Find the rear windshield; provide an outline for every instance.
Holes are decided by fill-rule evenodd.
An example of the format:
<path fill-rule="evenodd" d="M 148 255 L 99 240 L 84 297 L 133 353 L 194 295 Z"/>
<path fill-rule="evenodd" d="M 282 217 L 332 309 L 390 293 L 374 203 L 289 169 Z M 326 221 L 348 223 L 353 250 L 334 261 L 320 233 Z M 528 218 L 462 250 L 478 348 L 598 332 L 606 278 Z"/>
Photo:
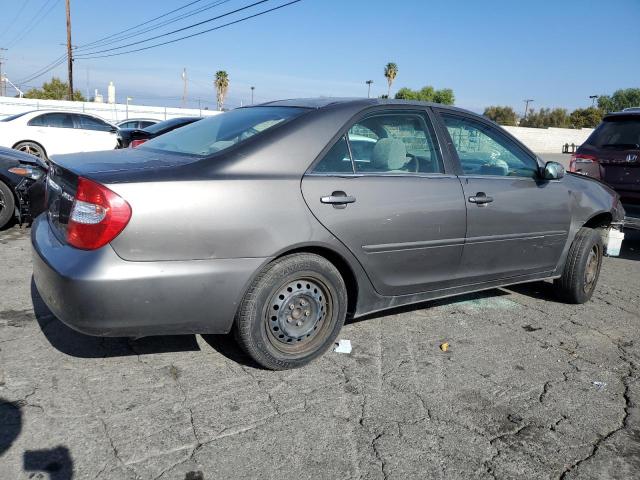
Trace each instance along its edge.
<path fill-rule="evenodd" d="M 143 129 L 146 131 L 153 134 L 159 133 L 166 129 L 184 124 L 184 125 L 195 122 L 195 121 L 200 119 L 197 117 L 185 117 L 181 118 L 177 118 L 164 121 L 151 125 Z"/>
<path fill-rule="evenodd" d="M 640 117 L 615 117 L 607 119 L 593 132 L 586 142 L 588 144 L 600 148 L 640 148 Z"/>
<path fill-rule="evenodd" d="M 261 107 L 242 108 L 210 117 L 160 136 L 143 144 L 138 148 L 205 156 L 221 151 L 245 140 L 274 126 L 304 113 L 307 109 L 295 107 L 278 107 L 267 106 Z"/>
<path fill-rule="evenodd" d="M 0 120 L 0 122 L 8 122 L 18 118 L 31 112 L 22 112 L 24 113 L 15 114 L 4 118 Z"/>

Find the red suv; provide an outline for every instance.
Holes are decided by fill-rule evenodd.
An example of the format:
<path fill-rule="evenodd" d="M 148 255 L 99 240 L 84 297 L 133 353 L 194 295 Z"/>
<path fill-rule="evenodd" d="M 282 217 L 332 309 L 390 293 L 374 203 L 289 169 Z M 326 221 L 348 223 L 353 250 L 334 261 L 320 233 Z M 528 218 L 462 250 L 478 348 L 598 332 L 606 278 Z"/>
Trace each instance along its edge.
<path fill-rule="evenodd" d="M 601 180 L 611 186 L 619 194 L 627 215 L 625 226 L 630 227 L 640 228 L 640 109 L 631 109 L 626 111 L 608 114 L 604 118 L 602 122 L 578 149 L 571 159 L 569 171 L 579 173 Z"/>

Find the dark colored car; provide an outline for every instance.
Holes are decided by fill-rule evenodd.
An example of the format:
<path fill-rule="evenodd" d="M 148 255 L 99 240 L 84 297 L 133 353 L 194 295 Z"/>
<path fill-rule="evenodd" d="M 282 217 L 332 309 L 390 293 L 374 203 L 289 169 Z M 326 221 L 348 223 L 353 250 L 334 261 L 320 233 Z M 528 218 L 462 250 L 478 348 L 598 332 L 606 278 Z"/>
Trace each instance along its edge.
<path fill-rule="evenodd" d="M 627 215 L 625 223 L 627 227 L 640 229 L 640 109 L 635 108 L 606 115 L 602 122 L 579 148 L 572 157 L 570 165 L 570 171 L 583 174 L 603 181 L 609 185 L 619 194 Z"/>
<path fill-rule="evenodd" d="M 560 163 L 544 162 L 504 130 L 482 117 L 460 109 L 425 103 L 366 99 L 349 100 L 315 99 L 274 102 L 235 110 L 205 119 L 154 139 L 136 149 L 56 157 L 48 178 L 48 215 L 39 216 L 32 230 L 35 283 L 45 302 L 59 319 L 80 331 L 98 336 L 134 336 L 197 333 L 226 333 L 233 329 L 242 347 L 262 366 L 277 369 L 296 367 L 311 361 L 332 345 L 347 317 L 358 317 L 388 308 L 517 283 L 553 279 L 560 298 L 573 303 L 585 303 L 594 291 L 605 252 L 624 215 L 615 192 L 600 182 L 578 175 L 565 175 Z"/>
<path fill-rule="evenodd" d="M 44 210 L 44 182 L 48 166 L 44 161 L 32 155 L 11 149 L 0 147 L 0 229 L 4 227 L 15 218 L 21 223 L 28 222 Z"/>
<path fill-rule="evenodd" d="M 197 121 L 202 117 L 182 117 L 167 120 L 160 122 L 142 129 L 130 129 L 124 128 L 118 130 L 118 148 L 126 148 L 130 147 L 134 148 L 151 139 L 187 125 Z"/>

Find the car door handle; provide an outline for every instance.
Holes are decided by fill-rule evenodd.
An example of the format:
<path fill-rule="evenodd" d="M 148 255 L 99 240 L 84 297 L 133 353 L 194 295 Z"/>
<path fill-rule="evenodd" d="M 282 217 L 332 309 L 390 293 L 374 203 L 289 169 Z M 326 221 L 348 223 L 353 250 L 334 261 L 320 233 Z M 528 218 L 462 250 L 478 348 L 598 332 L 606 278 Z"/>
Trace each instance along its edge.
<path fill-rule="evenodd" d="M 482 206 L 485 205 L 494 201 L 493 197 L 489 196 L 488 196 L 483 192 L 479 192 L 474 196 L 472 196 L 468 198 L 469 203 L 474 203 L 480 205 L 478 206 Z"/>
<path fill-rule="evenodd" d="M 340 191 L 335 191 L 330 195 L 321 197 L 320 202 L 326 204 L 332 204 L 336 208 L 345 208 L 347 204 L 356 202 L 356 198 L 348 195 L 344 192 Z"/>

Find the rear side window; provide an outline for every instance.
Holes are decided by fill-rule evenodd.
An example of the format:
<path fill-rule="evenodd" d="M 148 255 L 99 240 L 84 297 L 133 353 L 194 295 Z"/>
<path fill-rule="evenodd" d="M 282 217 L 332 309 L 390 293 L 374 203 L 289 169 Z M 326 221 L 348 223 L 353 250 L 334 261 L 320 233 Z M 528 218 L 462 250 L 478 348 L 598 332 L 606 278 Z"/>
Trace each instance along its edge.
<path fill-rule="evenodd" d="M 313 170 L 313 173 L 354 174 L 348 145 L 345 136 L 342 136 L 325 155 Z"/>
<path fill-rule="evenodd" d="M 74 128 L 73 115 L 66 113 L 50 113 L 48 114 L 44 114 L 34 118 L 29 121 L 28 125 L 31 126 L 52 127 L 57 128 Z"/>
<path fill-rule="evenodd" d="M 585 143 L 600 148 L 640 148 L 640 116 L 632 117 L 622 117 L 605 119 L 590 136 Z"/>

